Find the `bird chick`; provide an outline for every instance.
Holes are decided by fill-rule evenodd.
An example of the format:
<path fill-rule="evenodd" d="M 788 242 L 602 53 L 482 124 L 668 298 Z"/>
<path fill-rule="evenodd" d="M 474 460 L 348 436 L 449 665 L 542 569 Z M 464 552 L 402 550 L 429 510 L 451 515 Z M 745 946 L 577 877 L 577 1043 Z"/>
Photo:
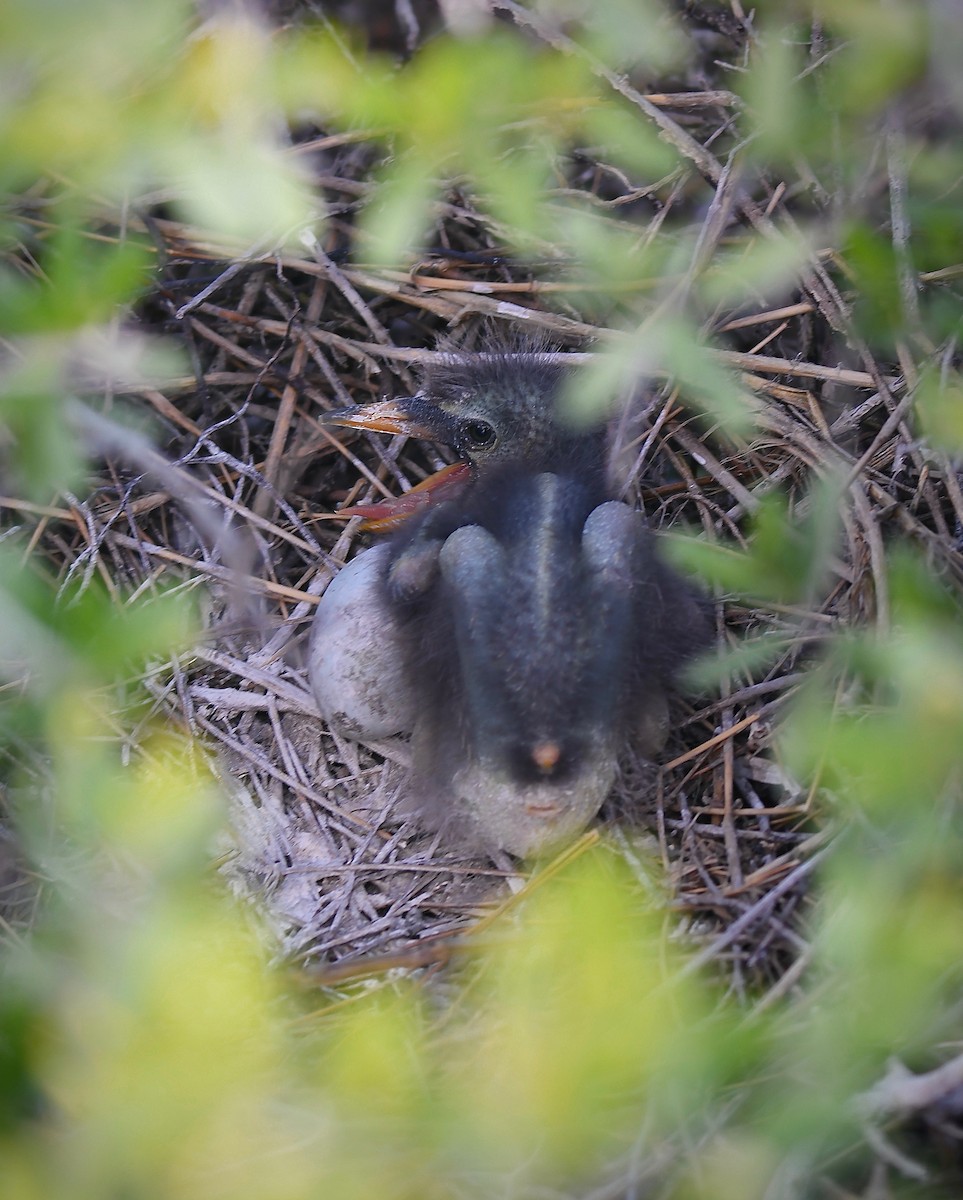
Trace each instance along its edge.
<path fill-rule="evenodd" d="M 602 425 L 584 432 L 567 426 L 556 411 L 565 371 L 535 352 L 481 355 L 434 369 L 417 395 L 330 415 L 334 423 L 428 437 L 453 447 L 467 467 L 447 495 L 404 523 L 392 541 L 360 555 L 342 572 L 351 586 L 329 587 L 319 606 L 309 653 L 309 670 L 322 713 L 349 733 L 372 736 L 397 729 L 412 731 L 414 801 L 422 810 L 468 822 L 487 844 L 527 858 L 576 837 L 598 811 L 614 781 L 619 753 L 630 741 L 652 756 L 664 740 L 668 694 L 683 664 L 709 642 L 709 625 L 699 595 L 658 557 L 656 542 L 638 512 L 611 498 L 607 479 L 607 434 Z"/>

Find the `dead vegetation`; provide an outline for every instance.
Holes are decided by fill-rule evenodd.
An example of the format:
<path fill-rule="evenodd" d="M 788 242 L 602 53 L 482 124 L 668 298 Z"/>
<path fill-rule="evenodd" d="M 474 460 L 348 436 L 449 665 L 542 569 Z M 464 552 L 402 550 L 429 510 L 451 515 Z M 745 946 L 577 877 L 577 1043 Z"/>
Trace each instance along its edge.
<path fill-rule="evenodd" d="M 605 80 L 680 153 L 683 166 L 659 186 L 642 188 L 580 146 L 559 167 L 558 202 L 573 196 L 649 240 L 681 228 L 698 231 L 689 269 L 670 279 L 641 279 L 617 295 L 595 294 L 548 233 L 539 260 L 520 260 L 469 189 L 449 186 L 434 208 L 432 233 L 407 271 L 368 266 L 353 220 L 370 193 L 383 146 L 363 132 L 302 131 L 292 150 L 310 165 L 328 214 L 321 241 L 299 257 L 264 254 L 230 262 L 200 235 L 157 212 L 136 215 L 158 252 L 156 277 L 135 322 L 180 344 L 190 372 L 123 401 L 144 418 L 166 463 L 152 459 L 137 434 L 110 440 L 101 428 L 85 429 L 102 461 L 86 492 L 38 506 L 14 495 L 2 498 L 4 523 L 58 580 L 96 577 L 118 597 L 173 585 L 195 593 L 204 612 L 204 637 L 145 679 L 154 705 L 124 737 L 136 750 L 138 730 L 157 714 L 202 740 L 229 792 L 235 837 L 225 856 L 231 881 L 271 920 L 281 952 L 330 985 L 396 968 L 445 963 L 477 921 L 524 884 L 517 864 L 465 854 L 412 827 L 395 809 L 408 758 L 404 741 L 359 747 L 324 727 L 306 685 L 300 654 L 317 598 L 362 541 L 357 522 L 336 518 L 339 507 L 409 490 L 441 462 L 432 447 L 326 430 L 318 417 L 331 408 L 412 390 L 441 337 L 474 348 L 491 325 L 546 330 L 564 351 L 580 355 L 669 301 L 680 303 L 725 240 L 766 237 L 797 219 L 796 184 L 739 180 L 715 146 L 732 144 L 739 108 L 716 61 L 741 62 L 746 28 L 733 16 L 721 25 L 687 4 L 688 31 L 704 47 L 685 76 L 647 93 L 600 67 Z M 832 559 L 832 578 L 808 609 L 745 607 L 720 594 L 715 604 L 720 643 L 775 629 L 788 639 L 779 659 L 762 670 L 733 669 L 721 693 L 684 704 L 661 765 L 629 764 L 599 824 L 653 888 L 652 857 L 663 863 L 674 910 L 701 962 L 716 961 L 736 992 L 764 1006 L 793 987 L 805 971 L 807 886 L 833 831 L 818 790 L 801 788 L 781 766 L 772 737 L 825 633 L 849 622 L 886 627 L 891 615 L 882 552 L 896 532 L 922 545 L 937 572 L 962 581 L 963 494 L 952 462 L 921 447 L 910 423 L 913 361 L 883 362 L 854 331 L 844 274 L 830 244 L 813 254 L 791 295 L 704 315 L 704 327 L 754 403 L 756 432 L 741 441 L 704 429 L 672 378 L 641 378 L 635 395 L 630 488 L 658 530 L 688 524 L 711 541 L 739 543 L 763 493 L 779 485 L 803 513 L 812 476 L 831 465 L 845 477 L 844 538 Z M 892 190 L 902 166 L 896 150 L 877 164 L 874 186 Z M 498 5 L 539 37 L 561 44 L 514 4 Z M 936 274 L 922 286 L 956 287 Z"/>

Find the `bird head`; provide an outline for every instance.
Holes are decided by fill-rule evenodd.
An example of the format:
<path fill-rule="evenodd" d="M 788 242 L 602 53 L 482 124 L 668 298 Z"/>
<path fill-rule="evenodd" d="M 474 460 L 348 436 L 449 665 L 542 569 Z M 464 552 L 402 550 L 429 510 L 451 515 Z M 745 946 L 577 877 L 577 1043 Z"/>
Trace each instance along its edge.
<path fill-rule="evenodd" d="M 559 399 L 567 370 L 544 352 L 520 352 L 451 356 L 431 368 L 421 389 L 415 395 L 329 412 L 324 423 L 428 439 L 447 445 L 476 472 L 484 473 L 524 462 L 527 470 L 557 470 L 581 464 L 596 453 L 604 460 L 605 434 L 601 426 L 588 430 L 573 425 L 560 410 Z"/>

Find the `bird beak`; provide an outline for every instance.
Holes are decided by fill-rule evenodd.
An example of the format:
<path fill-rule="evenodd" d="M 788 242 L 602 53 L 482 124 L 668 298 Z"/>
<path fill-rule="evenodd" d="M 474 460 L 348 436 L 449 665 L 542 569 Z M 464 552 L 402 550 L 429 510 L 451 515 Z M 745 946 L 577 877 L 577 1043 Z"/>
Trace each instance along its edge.
<path fill-rule="evenodd" d="M 438 406 L 417 395 L 336 410 L 326 414 L 322 420 L 322 424 L 428 439 L 450 444 L 452 440 L 443 415 Z M 434 474 L 402 496 L 392 500 L 340 509 L 337 516 L 360 516 L 364 518 L 363 530 L 383 533 L 395 528 L 432 505 L 452 498 L 469 477 L 470 469 L 466 463 L 457 463 Z"/>
<path fill-rule="evenodd" d="M 349 407 L 324 414 L 322 424 L 431 439 L 438 438 L 438 430 L 421 418 L 418 411 L 424 404 L 417 396 L 382 401 L 367 405 Z"/>
<path fill-rule="evenodd" d="M 337 515 L 344 517 L 361 516 L 364 520 L 362 531 L 387 532 L 396 528 L 412 517 L 422 512 L 430 506 L 451 498 L 457 493 L 470 474 L 470 467 L 462 462 L 448 466 L 435 473 L 398 498 L 367 504 L 351 506 L 340 509 Z"/>

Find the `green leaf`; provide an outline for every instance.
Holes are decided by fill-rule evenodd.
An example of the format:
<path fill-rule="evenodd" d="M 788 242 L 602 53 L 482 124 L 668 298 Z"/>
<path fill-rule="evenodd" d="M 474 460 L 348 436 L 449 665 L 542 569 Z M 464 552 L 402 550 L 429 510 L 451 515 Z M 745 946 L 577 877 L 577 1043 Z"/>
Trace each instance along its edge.
<path fill-rule="evenodd" d="M 698 290 L 707 305 L 713 306 L 718 304 L 737 305 L 747 301 L 762 304 L 773 303 L 786 296 L 798 285 L 799 274 L 810 257 L 811 248 L 803 237 L 789 235 L 776 238 L 754 238 L 738 249 L 724 251 L 716 255 L 709 270 L 700 278 Z"/>
<path fill-rule="evenodd" d="M 904 314 L 900 293 L 898 266 L 891 238 L 883 236 L 862 222 L 850 226 L 842 251 L 842 256 L 852 275 L 857 288 L 853 315 L 867 339 L 889 346 L 894 337 L 903 332 Z"/>
<path fill-rule="evenodd" d="M 360 224 L 364 260 L 401 267 L 409 259 L 413 249 L 421 245 L 431 217 L 431 202 L 434 185 L 424 163 L 412 152 L 395 162 L 379 183 L 362 214 Z"/>
<path fill-rule="evenodd" d="M 963 377 L 957 371 L 950 371 L 945 380 L 938 371 L 931 369 L 924 372 L 915 397 L 915 407 L 927 438 L 934 445 L 955 454 L 963 453 Z"/>
<path fill-rule="evenodd" d="M 881 3 L 877 0 L 846 0 L 845 4 L 831 0 L 819 0 L 815 7 L 827 26 L 842 42 L 842 49 L 828 64 L 825 85 L 835 107 L 845 112 L 860 115 L 877 110 L 891 97 L 921 75 L 925 69 L 928 55 L 928 15 L 925 7 L 908 0 L 896 0 L 892 3 Z"/>
<path fill-rule="evenodd" d="M 671 555 L 680 565 L 699 574 L 715 587 L 750 599 L 788 604 L 810 604 L 824 585 L 839 529 L 839 493 L 835 481 L 828 477 L 816 482 L 806 497 L 792 508 L 788 497 L 777 491 L 762 496 L 748 523 L 748 548 L 742 549 L 689 537 L 673 537 L 667 540 Z"/>
<path fill-rule="evenodd" d="M 565 24 L 575 39 L 608 64 L 614 66 L 626 65 L 652 73 L 665 73 L 679 65 L 686 56 L 687 46 L 670 7 L 659 0 L 608 0 L 604 3 L 597 3 L 592 0 L 538 0 L 536 6 L 551 22 Z"/>
<path fill-rule="evenodd" d="M 810 130 L 815 126 L 825 129 L 826 113 L 814 106 L 816 99 L 811 85 L 796 78 L 804 71 L 803 40 L 795 26 L 762 25 L 752 49 L 747 72 L 739 78 L 737 86 L 745 101 L 755 136 L 748 150 L 752 157 L 768 164 L 789 164 L 793 155 L 808 145 Z"/>
<path fill-rule="evenodd" d="M 625 393 L 647 375 L 667 374 L 677 379 L 686 401 L 734 436 L 747 432 L 754 426 L 750 401 L 732 375 L 700 340 L 691 325 L 679 318 L 664 317 L 647 323 L 640 329 L 608 342 L 590 365 L 575 375 L 563 393 L 560 410 L 576 424 L 597 420 L 599 413 L 612 409 L 617 397 Z"/>
<path fill-rule="evenodd" d="M 754 427 L 751 401 L 733 374 L 712 353 L 689 322 L 680 317 L 666 317 L 647 326 L 637 335 L 637 342 L 651 345 L 651 353 L 657 353 L 667 372 L 676 378 L 682 391 L 684 401 L 691 404 L 730 435 L 736 437 L 749 433 Z"/>
<path fill-rule="evenodd" d="M 85 678 L 107 682 L 155 655 L 168 656 L 172 650 L 188 644 L 193 618 L 190 603 L 183 594 L 162 591 L 142 597 L 134 604 L 124 604 L 106 592 L 96 577 L 86 588 L 74 582 L 59 598 L 53 585 L 22 565 L 12 551 L 0 547 L 0 602 L 3 612 L 0 646 L 7 661 L 21 661 L 28 672 L 30 685 L 49 695 L 57 691 L 66 679 L 81 673 Z"/>
<path fill-rule="evenodd" d="M 639 121 L 637 113 L 608 99 L 587 108 L 584 114 L 585 132 L 600 160 L 624 167 L 636 175 L 639 185 L 656 182 L 681 165 L 677 152 L 661 139 L 652 127 Z"/>
<path fill-rule="evenodd" d="M 67 223 L 57 228 L 45 247 L 40 259 L 43 275 L 31 279 L 9 269 L 0 269 L 0 327 L 9 335 L 73 330 L 110 320 L 115 315 L 117 306 L 131 303 L 148 284 L 155 259 L 145 242 L 130 239 L 114 244 L 95 238 L 75 224 Z"/>

